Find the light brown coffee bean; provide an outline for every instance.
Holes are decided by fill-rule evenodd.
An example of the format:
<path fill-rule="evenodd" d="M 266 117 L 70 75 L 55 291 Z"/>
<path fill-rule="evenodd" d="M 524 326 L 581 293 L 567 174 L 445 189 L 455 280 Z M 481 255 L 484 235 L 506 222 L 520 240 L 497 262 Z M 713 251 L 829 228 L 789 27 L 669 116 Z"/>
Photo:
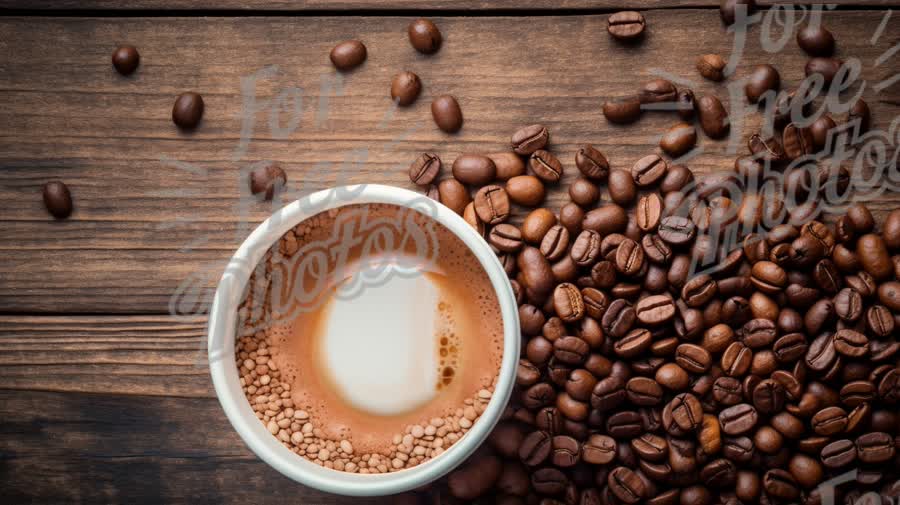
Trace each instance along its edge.
<path fill-rule="evenodd" d="M 541 180 L 534 176 L 528 175 L 521 175 L 509 179 L 506 184 L 506 190 L 511 201 L 520 205 L 532 207 L 539 205 L 544 200 L 545 194 L 545 190 L 544 185 Z"/>
<path fill-rule="evenodd" d="M 605 156 L 598 150 L 589 144 L 584 144 L 576 154 L 575 159 L 576 166 L 583 175 L 590 179 L 600 181 L 605 181 L 609 174 L 609 163 Z"/>
<path fill-rule="evenodd" d="M 726 66 L 726 62 L 723 57 L 717 54 L 706 54 L 698 58 L 696 65 L 698 72 L 705 78 L 716 82 L 724 80 L 724 70 Z"/>
<path fill-rule="evenodd" d="M 468 185 L 479 186 L 485 185 L 493 181 L 496 175 L 496 167 L 493 162 L 489 157 L 477 154 L 464 154 L 457 157 L 452 164 L 452 171 L 454 176 L 458 181 Z"/>
<path fill-rule="evenodd" d="M 508 196 L 506 192 L 502 187 L 495 185 L 489 185 L 481 188 L 476 194 L 474 200 L 475 211 L 478 215 L 486 224 L 493 225 L 503 222 L 509 217 L 510 209 Z"/>
<path fill-rule="evenodd" d="M 554 183 L 559 181 L 563 173 L 563 168 L 561 163 L 555 155 L 543 149 L 539 149 L 532 153 L 529 162 L 530 166 L 535 175 L 542 180 L 549 183 Z"/>
<path fill-rule="evenodd" d="M 555 226 L 557 222 L 556 216 L 549 210 L 545 208 L 537 208 L 529 213 L 525 218 L 521 227 L 523 239 L 530 244 L 540 244 L 543 239 L 551 228 Z"/>
<path fill-rule="evenodd" d="M 442 95 L 435 98 L 431 105 L 432 116 L 436 125 L 442 130 L 448 133 L 455 133 L 461 129 L 463 122 L 463 117 L 461 109 L 456 98 L 450 95 Z"/>
<path fill-rule="evenodd" d="M 518 130 L 512 135 L 511 142 L 512 148 L 517 154 L 524 155 L 529 155 L 540 149 L 543 149 L 547 144 L 549 140 L 549 131 L 545 126 L 538 124 L 534 124 L 522 128 Z"/>
<path fill-rule="evenodd" d="M 427 186 L 431 184 L 440 173 L 441 165 L 441 159 L 436 153 L 423 153 L 409 166 L 409 177 L 412 182 L 421 186 Z"/>
<path fill-rule="evenodd" d="M 455 179 L 450 178 L 442 181 L 438 184 L 438 190 L 440 202 L 461 216 L 465 208 L 472 200 L 466 187 L 461 183 Z"/>

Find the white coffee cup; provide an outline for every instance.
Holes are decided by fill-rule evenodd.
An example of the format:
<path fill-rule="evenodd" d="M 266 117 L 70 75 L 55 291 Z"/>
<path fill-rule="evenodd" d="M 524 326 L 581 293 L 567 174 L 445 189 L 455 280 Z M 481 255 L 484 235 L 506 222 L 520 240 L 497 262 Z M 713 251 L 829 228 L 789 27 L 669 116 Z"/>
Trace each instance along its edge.
<path fill-rule="evenodd" d="M 256 416 L 242 390 L 234 355 L 238 313 L 251 272 L 269 249 L 287 231 L 308 218 L 323 211 L 352 204 L 381 203 L 420 209 L 424 196 L 406 189 L 371 184 L 339 187 L 314 193 L 281 208 L 255 229 L 234 254 L 218 285 L 210 311 L 208 335 L 208 351 L 211 375 L 217 396 L 230 422 L 251 450 L 267 463 L 286 476 L 300 483 L 327 492 L 351 496 L 374 496 L 400 493 L 420 487 L 438 479 L 469 457 L 486 438 L 498 421 L 505 408 L 513 389 L 520 348 L 520 332 L 516 301 L 504 269 L 486 242 L 458 215 L 443 205 L 434 204 L 429 216 L 452 232 L 469 247 L 486 272 L 496 293 L 504 328 L 503 357 L 493 396 L 480 418 L 464 436 L 438 457 L 417 466 L 392 473 L 380 474 L 362 474 L 337 471 L 317 465 L 292 452 L 270 433 Z"/>

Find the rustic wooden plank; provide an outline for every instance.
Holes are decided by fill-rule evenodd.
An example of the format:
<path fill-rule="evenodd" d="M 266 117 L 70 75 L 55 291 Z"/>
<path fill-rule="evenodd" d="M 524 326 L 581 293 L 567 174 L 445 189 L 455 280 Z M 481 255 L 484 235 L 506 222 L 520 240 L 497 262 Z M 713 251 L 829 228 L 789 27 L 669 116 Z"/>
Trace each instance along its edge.
<path fill-rule="evenodd" d="M 6 503 L 282 503 L 310 503 L 325 505 L 356 503 L 380 503 L 376 500 L 347 499 L 306 488 L 281 475 L 250 452 L 231 427 L 215 398 L 184 398 L 105 394 L 87 394 L 0 390 L 0 453 L 3 457 L 1 490 Z"/>
<path fill-rule="evenodd" d="M 259 160 L 276 160 L 289 172 L 289 198 L 342 182 L 376 182 L 411 187 L 404 169 L 421 150 L 435 150 L 449 163 L 459 152 L 502 150 L 515 127 L 540 120 L 552 131 L 552 148 L 566 164 L 566 177 L 547 199 L 550 208 L 559 208 L 576 173 L 572 161 L 579 144 L 590 140 L 606 152 L 614 166 L 626 168 L 656 147 L 657 138 L 675 119 L 666 113 L 649 113 L 635 126 L 608 125 L 599 110 L 606 98 L 626 95 L 662 71 L 688 80 L 699 94 L 716 93 L 728 102 L 726 86 L 702 80 L 693 69 L 696 56 L 709 51 L 730 54 L 730 36 L 721 27 L 716 10 L 652 10 L 645 13 L 651 30 L 641 45 L 622 47 L 604 32 L 605 15 L 586 16 L 435 18 L 446 36 L 444 48 L 432 58 L 415 53 L 404 37 L 409 17 L 89 18 L 4 18 L 0 24 L 0 214 L 0 310 L 7 312 L 165 313 L 177 286 L 195 273 L 198 284 L 212 288 L 232 250 L 272 208 L 240 197 L 248 191 L 242 169 Z M 900 82 L 876 93 L 872 86 L 897 73 L 897 54 L 875 66 L 878 57 L 900 41 L 900 17 L 893 16 L 875 45 L 869 40 L 883 17 L 881 10 L 826 12 L 825 23 L 837 35 L 840 57 L 860 57 L 867 86 L 864 96 L 874 108 L 876 127 L 886 128 L 900 112 Z M 246 154 L 234 157 L 241 140 L 241 79 L 276 63 L 279 77 L 259 80 L 257 99 L 269 101 L 292 86 L 304 90 L 299 128 L 281 137 L 268 127 L 268 111 L 258 114 Z M 791 40 L 776 56 L 761 50 L 759 26 L 753 28 L 737 75 L 756 64 L 776 60 L 786 86 L 800 82 L 806 58 Z M 206 96 L 207 110 L 201 129 L 191 134 L 179 133 L 168 118 L 175 95 L 190 88 Z M 369 48 L 369 61 L 337 84 L 327 54 L 335 41 L 362 36 Z M 76 213 L 65 222 L 53 222 L 41 207 L 40 186 L 54 177 L 67 181 L 76 199 Z M 467 123 L 458 135 L 443 134 L 432 125 L 428 107 L 432 96 L 451 92 L 460 98 Z M 424 83 L 423 96 L 413 106 L 390 113 L 388 90 L 391 76 L 404 68 L 418 72 Z M 729 168 L 733 158 L 726 142 L 701 138 L 704 153 L 689 163 L 699 174 Z M 117 76 L 108 61 L 112 48 L 123 42 L 135 44 L 142 52 L 142 66 L 132 78 Z M 896 206 L 896 195 L 886 193 L 872 204 L 880 213 Z M 754 115 L 740 133 L 743 140 L 759 126 Z M 367 150 L 367 157 L 360 163 L 343 163 Z M 173 166 L 169 160 L 179 160 L 201 169 Z M 290 101 L 279 119 L 288 125 Z"/>
<path fill-rule="evenodd" d="M 164 10 L 194 10 L 213 9 L 295 11 L 313 10 L 346 11 L 361 9 L 377 11 L 404 10 L 432 10 L 437 11 L 463 9 L 468 10 L 506 10 L 511 11 L 527 9 L 548 10 L 568 9 L 581 10 L 641 9 L 683 7 L 718 7 L 720 0 L 416 0 L 201 0 L 135 0 L 125 3 L 109 0 L 0 0 L 0 9 L 75 10 L 98 9 L 121 10 L 153 9 Z M 850 6 L 882 6 L 897 5 L 897 0 L 834 0 L 827 3 Z M 780 3 L 807 4 L 825 3 L 821 1 L 808 1 L 786 2 L 782 0 L 759 0 L 760 6 Z"/>

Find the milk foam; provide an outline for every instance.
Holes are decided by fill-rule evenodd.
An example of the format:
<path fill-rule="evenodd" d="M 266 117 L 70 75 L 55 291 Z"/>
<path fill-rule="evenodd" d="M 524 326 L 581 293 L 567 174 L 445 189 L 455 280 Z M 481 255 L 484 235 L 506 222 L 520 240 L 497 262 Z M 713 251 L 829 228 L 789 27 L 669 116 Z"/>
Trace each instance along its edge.
<path fill-rule="evenodd" d="M 350 300 L 333 297 L 326 305 L 319 349 L 323 367 L 335 389 L 350 405 L 362 411 L 387 416 L 408 412 L 429 402 L 437 393 L 440 346 L 436 334 L 439 324 L 438 305 L 440 300 L 437 287 L 422 272 L 411 277 L 391 276 L 385 284 L 370 286 Z M 362 270 L 358 275 L 373 275 Z M 357 282 L 354 277 L 344 283 Z"/>

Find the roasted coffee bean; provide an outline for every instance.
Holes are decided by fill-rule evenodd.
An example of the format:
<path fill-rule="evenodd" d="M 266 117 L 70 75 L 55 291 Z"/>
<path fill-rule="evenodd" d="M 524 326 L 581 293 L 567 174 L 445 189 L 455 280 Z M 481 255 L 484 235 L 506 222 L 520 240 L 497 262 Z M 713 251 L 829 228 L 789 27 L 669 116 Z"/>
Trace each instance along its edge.
<path fill-rule="evenodd" d="M 857 321 L 862 315 L 863 303 L 862 296 L 855 290 L 851 288 L 844 288 L 835 296 L 834 301 L 835 311 L 838 317 L 842 320 L 849 323 Z"/>
<path fill-rule="evenodd" d="M 598 232 L 588 229 L 584 229 L 578 236 L 573 243 L 570 251 L 570 255 L 575 264 L 581 267 L 588 267 L 594 264 L 597 260 L 600 254 L 601 237 Z"/>
<path fill-rule="evenodd" d="M 600 190 L 597 186 L 587 179 L 583 177 L 579 177 L 570 185 L 569 190 L 570 199 L 575 203 L 583 207 L 587 208 L 592 206 L 596 203 L 600 196 Z"/>
<path fill-rule="evenodd" d="M 666 439 L 657 435 L 650 433 L 645 433 L 639 437 L 631 440 L 630 444 L 637 456 L 643 460 L 656 463 L 660 463 L 667 460 L 669 448 Z"/>
<path fill-rule="evenodd" d="M 615 38 L 622 41 L 632 41 L 641 37 L 645 29 L 646 22 L 642 14 L 636 11 L 622 11 L 610 15 L 607 21 L 607 31 Z"/>
<path fill-rule="evenodd" d="M 660 140 L 659 145 L 662 150 L 667 154 L 673 157 L 677 157 L 682 155 L 693 149 L 696 144 L 697 136 L 694 126 L 685 122 L 680 122 L 670 127 Z"/>
<path fill-rule="evenodd" d="M 835 121 L 827 114 L 823 114 L 809 126 L 814 148 L 818 150 L 821 150 L 825 148 L 828 141 L 828 137 L 831 131 L 837 127 Z"/>
<path fill-rule="evenodd" d="M 330 54 L 330 58 L 334 66 L 338 69 L 344 71 L 350 70 L 359 66 L 366 60 L 367 54 L 366 46 L 360 40 L 349 40 L 340 43 L 333 48 Z"/>
<path fill-rule="evenodd" d="M 664 79 L 656 79 L 646 83 L 641 90 L 639 94 L 639 99 L 642 104 L 669 102 L 674 102 L 677 96 L 677 89 L 672 82 Z"/>
<path fill-rule="evenodd" d="M 805 356 L 805 364 L 812 370 L 818 372 L 822 372 L 826 371 L 832 367 L 838 357 L 834 345 L 834 335 L 825 333 L 821 335 L 812 341 Z"/>
<path fill-rule="evenodd" d="M 775 498 L 785 500 L 792 500 L 797 499 L 800 495 L 800 491 L 793 476 L 787 471 L 779 469 L 771 469 L 765 473 L 762 480 L 763 486 L 767 494 Z"/>
<path fill-rule="evenodd" d="M 674 246 L 679 246 L 687 244 L 694 238 L 696 231 L 695 227 L 692 221 L 686 217 L 680 216 L 665 216 L 660 222 L 658 234 L 664 241 Z"/>
<path fill-rule="evenodd" d="M 522 358 L 519 362 L 517 369 L 517 374 L 516 383 L 520 386 L 530 386 L 536 383 L 540 378 L 541 373 L 539 368 L 527 360 Z"/>
<path fill-rule="evenodd" d="M 580 148 L 575 157 L 575 163 L 580 172 L 586 177 L 592 180 L 605 181 L 609 174 L 609 164 L 605 156 L 598 150 L 588 143 Z"/>
<path fill-rule="evenodd" d="M 563 363 L 574 365 L 578 365 L 584 362 L 590 353 L 589 345 L 583 340 L 577 337 L 571 336 L 567 336 L 556 340 L 553 344 L 553 353 L 554 357 Z M 554 295 L 554 300 L 557 298 Z M 577 294 L 577 287 L 575 291 Z"/>
<path fill-rule="evenodd" d="M 652 379 L 645 377 L 633 377 L 626 384 L 626 396 L 632 404 L 640 406 L 654 406 L 659 404 L 663 397 L 663 391 L 660 385 Z"/>
<path fill-rule="evenodd" d="M 635 183 L 641 187 L 646 187 L 658 183 L 666 174 L 668 170 L 668 166 L 667 162 L 657 155 L 654 154 L 643 157 L 634 164 L 631 171 L 631 175 Z"/>
<path fill-rule="evenodd" d="M 573 399 L 567 393 L 563 392 L 558 395 L 556 399 L 556 407 L 568 420 L 577 421 L 583 421 L 587 419 L 589 412 L 589 408 L 587 404 Z"/>
<path fill-rule="evenodd" d="M 550 211 L 544 208 L 539 208 L 530 212 L 525 218 L 521 226 L 522 237 L 528 244 L 540 244 L 551 228 L 556 227 L 557 220 L 556 216 Z M 507 186 L 507 192 L 509 195 L 509 186 Z M 511 194 L 510 199 L 512 200 Z"/>
<path fill-rule="evenodd" d="M 889 336 L 893 333 L 896 323 L 888 308 L 882 305 L 874 305 L 867 310 L 866 315 L 866 327 L 875 335 L 882 338 Z"/>
<path fill-rule="evenodd" d="M 807 128 L 798 126 L 794 123 L 789 123 L 784 129 L 782 139 L 782 143 L 785 155 L 789 159 L 796 159 L 806 155 L 811 154 L 814 150 L 814 142 L 811 131 Z"/>
<path fill-rule="evenodd" d="M 565 385 L 565 389 L 569 396 L 578 401 L 589 403 L 593 389 L 596 386 L 597 380 L 587 369 L 576 369 L 571 372 Z"/>
<path fill-rule="evenodd" d="M 202 118 L 204 111 L 204 102 L 202 98 L 198 93 L 192 92 L 187 92 L 180 95 L 175 101 L 172 112 L 172 120 L 180 129 L 192 129 L 196 127 Z"/>
<path fill-rule="evenodd" d="M 808 54 L 812 56 L 830 56 L 834 50 L 835 41 L 833 36 L 830 32 L 819 24 L 815 26 L 808 25 L 798 31 L 796 38 L 798 45 Z"/>
<path fill-rule="evenodd" d="M 665 324 L 674 318 L 676 309 L 675 304 L 671 297 L 667 295 L 653 295 L 641 299 L 635 306 L 636 317 L 638 321 L 646 325 L 653 326 Z"/>
<path fill-rule="evenodd" d="M 562 165 L 556 156 L 546 150 L 540 149 L 533 152 L 530 158 L 529 163 L 530 167 L 537 177 L 546 182 L 551 183 L 558 182 L 562 176 L 563 171 Z"/>
<path fill-rule="evenodd" d="M 742 391 L 742 386 L 739 380 L 732 377 L 723 376 L 716 379 L 713 388 L 713 397 L 715 401 L 721 405 L 728 406 L 734 405 L 740 402 L 743 398 Z"/>
<path fill-rule="evenodd" d="M 900 209 L 895 209 L 889 213 L 883 225 L 882 230 L 883 239 L 890 250 L 895 252 L 900 249 Z"/>
<path fill-rule="evenodd" d="M 435 98 L 431 105 L 432 116 L 435 123 L 441 130 L 447 133 L 456 133 L 461 129 L 463 122 L 463 115 L 459 104 L 455 97 L 448 95 L 442 95 Z"/>
<path fill-rule="evenodd" d="M 495 185 L 489 185 L 481 188 L 476 194 L 474 200 L 474 206 L 479 218 L 487 224 L 495 225 L 504 221 L 509 217 L 510 210 L 509 199 L 507 193 L 502 187 Z"/>
<path fill-rule="evenodd" d="M 627 97 L 605 102 L 602 108 L 603 113 L 608 121 L 619 124 L 627 124 L 636 121 L 640 116 L 642 112 L 641 105 L 641 101 L 636 97 Z"/>
<path fill-rule="evenodd" d="M 717 287 L 716 282 L 713 278 L 706 274 L 702 274 L 689 279 L 684 285 L 681 291 L 681 297 L 689 307 L 699 307 L 704 305 L 712 299 L 717 293 Z"/>
<path fill-rule="evenodd" d="M 751 272 L 751 281 L 757 289 L 768 294 L 777 294 L 787 286 L 787 274 L 780 266 L 772 262 L 766 261 L 760 261 L 753 265 Z"/>
<path fill-rule="evenodd" d="M 458 214 L 462 215 L 466 206 L 472 201 L 468 191 L 464 185 L 455 179 L 443 179 L 437 186 L 440 202 Z"/>
<path fill-rule="evenodd" d="M 752 351 L 740 342 L 732 342 L 725 350 L 722 355 L 721 362 L 721 366 L 724 373 L 729 376 L 736 377 L 741 377 L 747 372 L 751 364 L 753 355 Z"/>
<path fill-rule="evenodd" d="M 837 331 L 834 335 L 833 341 L 835 350 L 842 355 L 851 358 L 860 358 L 868 354 L 869 350 L 869 339 L 863 334 L 853 330 L 844 328 Z"/>
<path fill-rule="evenodd" d="M 255 195 L 260 195 L 267 201 L 272 199 L 276 193 L 280 192 L 285 186 L 287 177 L 285 171 L 279 166 L 271 163 L 266 165 L 257 167 L 250 173 L 249 182 L 251 193 Z"/>
<path fill-rule="evenodd" d="M 577 287 L 569 282 L 557 285 L 553 294 L 553 303 L 556 314 L 562 321 L 571 323 L 580 320 L 584 315 L 584 305 L 581 293 Z M 566 359 L 557 356 L 561 361 L 574 364 Z M 576 362 L 584 361 L 582 360 Z"/>
<path fill-rule="evenodd" d="M 900 282 L 894 281 L 890 281 L 882 284 L 878 287 L 877 293 L 879 301 L 884 305 L 896 313 L 896 312 L 900 312 Z"/>
<path fill-rule="evenodd" d="M 671 434 L 679 432 L 690 432 L 698 428 L 702 422 L 702 407 L 699 400 L 693 395 L 689 393 L 679 393 L 664 407 L 662 416 L 665 429 Z"/>
<path fill-rule="evenodd" d="M 582 228 L 595 231 L 605 236 L 624 231 L 628 223 L 628 217 L 625 211 L 620 205 L 614 204 L 604 204 L 597 208 L 592 210 L 584 215 L 582 222 Z M 612 173 L 609 178 L 612 179 Z"/>
<path fill-rule="evenodd" d="M 603 412 L 608 412 L 616 408 L 626 401 L 626 394 L 624 389 L 625 381 L 619 377 L 611 376 L 598 381 L 593 391 L 590 402 L 592 407 Z"/>
<path fill-rule="evenodd" d="M 72 197 L 67 185 L 60 181 L 51 181 L 44 185 L 42 191 L 43 200 L 45 207 L 51 215 L 58 219 L 64 219 L 70 216 L 73 209 Z"/>
<path fill-rule="evenodd" d="M 696 67 L 701 76 L 707 79 L 718 82 L 724 79 L 724 72 L 727 62 L 723 57 L 717 54 L 704 54 L 697 59 Z"/>
<path fill-rule="evenodd" d="M 700 479 L 708 486 L 715 488 L 722 488 L 730 486 L 734 484 L 737 478 L 737 470 L 735 466 L 731 461 L 721 458 L 708 462 L 700 471 Z"/>
<path fill-rule="evenodd" d="M 756 410 L 751 404 L 742 403 L 727 408 L 721 411 L 718 416 L 722 431 L 728 435 L 734 436 L 741 435 L 750 431 L 756 426 L 758 419 L 758 415 Z"/>
<path fill-rule="evenodd" d="M 862 266 L 875 280 L 886 280 L 893 274 L 893 270 L 890 259 L 884 239 L 878 235 L 869 233 L 858 238 L 856 251 Z"/>
<path fill-rule="evenodd" d="M 615 261 L 616 269 L 622 274 L 626 276 L 633 276 L 639 273 L 643 267 L 644 261 L 643 249 L 637 243 L 630 239 L 625 238 L 619 245 L 616 250 Z"/>
<path fill-rule="evenodd" d="M 552 438 L 552 444 L 551 461 L 556 467 L 567 468 L 576 465 L 580 459 L 580 446 L 579 442 L 570 436 L 559 435 Z"/>
<path fill-rule="evenodd" d="M 475 186 L 481 186 L 489 183 L 493 181 L 496 175 L 496 167 L 491 159 L 486 156 L 474 154 L 463 154 L 455 159 L 452 166 L 452 171 L 455 178 L 462 183 Z"/>
<path fill-rule="evenodd" d="M 615 342 L 613 349 L 618 356 L 629 359 L 634 358 L 644 353 L 650 346 L 653 340 L 652 334 L 646 329 L 641 328 L 631 330 L 623 337 Z"/>
<path fill-rule="evenodd" d="M 780 76 L 777 70 L 773 66 L 766 64 L 755 67 L 747 78 L 747 83 L 745 86 L 745 93 L 750 103 L 756 103 L 769 91 L 777 91 L 780 86 Z M 774 99 L 774 92 L 771 97 Z"/>
<path fill-rule="evenodd" d="M 536 466 L 541 464 L 549 457 L 552 447 L 552 438 L 546 431 L 534 431 L 524 438 L 521 445 L 518 450 L 519 457 L 524 464 L 531 466 Z"/>
<path fill-rule="evenodd" d="M 125 45 L 117 48 L 112 55 L 112 64 L 119 73 L 126 76 L 132 74 L 138 67 L 140 60 L 140 55 L 135 47 L 129 45 Z"/>
<path fill-rule="evenodd" d="M 752 460 L 755 453 L 755 448 L 750 438 L 741 436 L 742 437 L 727 437 L 723 439 L 723 454 L 731 460 L 740 463 L 746 463 Z"/>
<path fill-rule="evenodd" d="M 517 265 L 522 275 L 523 286 L 537 295 L 547 295 L 555 286 L 555 282 L 552 270 L 550 264 L 546 258 L 538 249 L 531 247 L 523 247 L 517 258 Z"/>
<path fill-rule="evenodd" d="M 720 17 L 726 25 L 731 25 L 734 23 L 738 13 L 745 18 L 748 17 L 754 13 L 756 9 L 756 0 L 723 0 L 720 5 Z"/>
<path fill-rule="evenodd" d="M 550 405 L 556 400 L 556 394 L 552 385 L 544 382 L 540 382 L 531 386 L 523 392 L 521 399 L 522 405 L 529 409 L 534 410 Z"/>
<path fill-rule="evenodd" d="M 647 234 L 642 238 L 641 245 L 644 251 L 645 256 L 652 262 L 662 265 L 668 264 L 671 260 L 673 253 L 670 247 L 657 234 Z"/>
<path fill-rule="evenodd" d="M 858 457 L 861 462 L 868 464 L 879 464 L 886 463 L 893 459 L 896 452 L 895 443 L 890 434 L 883 432 L 871 432 L 859 436 L 856 440 L 856 448 Z"/>
<path fill-rule="evenodd" d="M 806 353 L 808 348 L 806 339 L 802 333 L 789 333 L 777 339 L 773 346 L 773 351 L 777 360 L 782 363 L 792 363 L 803 357 Z"/>
<path fill-rule="evenodd" d="M 562 206 L 562 207 L 559 211 L 559 224 L 563 226 L 569 231 L 570 235 L 576 235 L 581 232 L 583 221 L 586 215 L 583 209 L 576 204 L 569 202 Z M 627 225 L 627 216 L 623 217 Z"/>
<path fill-rule="evenodd" d="M 728 133 L 730 126 L 727 112 L 722 103 L 717 97 L 710 95 L 703 95 L 697 102 L 697 111 L 700 123 L 703 130 L 710 138 L 717 139 L 725 137 Z"/>
<path fill-rule="evenodd" d="M 563 418 L 556 407 L 545 407 L 540 409 L 535 416 L 534 424 L 538 429 L 548 433 L 552 436 L 558 434 L 562 429 L 562 424 Z"/>
<path fill-rule="evenodd" d="M 786 399 L 786 395 L 784 389 L 779 383 L 772 379 L 765 379 L 759 383 L 753 391 L 752 396 L 753 406 L 761 413 L 767 415 L 771 415 L 781 411 L 784 406 Z"/>
<path fill-rule="evenodd" d="M 684 368 L 675 363 L 666 363 L 656 371 L 655 378 L 660 385 L 671 391 L 682 391 L 688 387 L 689 383 L 690 377 Z"/>
<path fill-rule="evenodd" d="M 432 54 L 438 51 L 442 42 L 442 35 L 440 31 L 434 23 L 428 19 L 420 18 L 410 23 L 408 27 L 408 35 L 411 45 L 419 52 L 425 54 Z"/>
<path fill-rule="evenodd" d="M 685 343 L 678 346 L 676 350 L 675 360 L 678 365 L 689 372 L 697 374 L 707 372 L 712 364 L 712 357 L 708 351 L 702 347 L 694 344 Z"/>
<path fill-rule="evenodd" d="M 550 496 L 562 494 L 566 489 L 569 483 L 568 479 L 564 473 L 554 468 L 541 468 L 531 474 L 531 483 L 534 490 L 541 494 Z"/>
<path fill-rule="evenodd" d="M 607 484 L 611 492 L 617 499 L 626 504 L 631 505 L 637 503 L 646 497 L 646 486 L 639 476 L 632 470 L 623 466 L 618 466 L 609 473 L 607 480 Z"/>
<path fill-rule="evenodd" d="M 412 104 L 418 97 L 421 91 L 422 85 L 418 76 L 414 72 L 405 71 L 395 75 L 392 80 L 390 93 L 391 99 L 401 106 L 406 106 Z"/>
<path fill-rule="evenodd" d="M 523 244 L 521 232 L 518 227 L 505 223 L 501 223 L 492 228 L 488 236 L 488 242 L 502 252 L 516 252 L 522 248 Z"/>
<path fill-rule="evenodd" d="M 617 299 L 610 303 L 610 304 L 602 318 L 601 325 L 605 334 L 614 339 L 618 339 L 624 337 L 632 327 L 636 319 L 636 314 L 634 309 L 629 302 L 623 299 Z"/>
<path fill-rule="evenodd" d="M 521 157 L 513 152 L 506 151 L 502 152 L 490 153 L 485 155 L 494 162 L 496 169 L 496 179 L 499 180 L 507 181 L 515 177 L 520 176 L 525 174 L 525 165 Z"/>
<path fill-rule="evenodd" d="M 545 126 L 538 124 L 533 124 L 522 128 L 513 133 L 511 140 L 512 149 L 518 154 L 523 155 L 530 155 L 536 151 L 545 147 L 549 140 L 549 131 Z"/>
<path fill-rule="evenodd" d="M 748 141 L 748 149 L 755 157 L 761 160 L 771 162 L 780 162 L 786 159 L 783 147 L 779 141 L 773 137 L 764 137 L 758 134 L 752 134 Z M 804 173 L 808 178 L 808 172 L 802 171 L 797 173 Z M 787 182 L 785 186 L 789 186 Z"/>
<path fill-rule="evenodd" d="M 410 165 L 409 172 L 409 177 L 412 182 L 418 185 L 427 186 L 431 184 L 439 174 L 441 167 L 441 160 L 437 154 L 431 153 L 423 153 Z"/>
<path fill-rule="evenodd" d="M 845 428 L 848 421 L 846 411 L 839 407 L 834 406 L 828 407 L 821 410 L 814 415 L 811 420 L 811 427 L 816 434 L 827 436 L 831 436 L 842 432 Z"/>
<path fill-rule="evenodd" d="M 562 225 L 553 225 L 547 232 L 541 241 L 540 248 L 540 252 L 550 261 L 556 261 L 565 255 L 568 249 L 569 243 L 569 232 Z"/>
<path fill-rule="evenodd" d="M 528 175 L 521 175 L 510 178 L 506 184 L 506 191 L 511 201 L 520 205 L 531 207 L 537 206 L 544 200 L 545 194 L 545 189 L 541 180 L 534 176 Z"/>
<path fill-rule="evenodd" d="M 857 451 L 853 442 L 846 439 L 840 439 L 825 445 L 821 450 L 821 459 L 824 465 L 830 469 L 837 469 L 848 466 L 856 460 L 857 456 Z"/>
<path fill-rule="evenodd" d="M 617 445 L 615 440 L 611 437 L 599 434 L 592 434 L 585 442 L 582 447 L 582 459 L 587 463 L 595 465 L 605 465 L 611 462 L 615 459 Z"/>
<path fill-rule="evenodd" d="M 834 58 L 820 57 L 814 57 L 807 61 L 805 68 L 805 75 L 808 77 L 817 74 L 823 77 L 825 85 L 829 85 L 836 75 L 843 64 L 841 61 Z"/>

